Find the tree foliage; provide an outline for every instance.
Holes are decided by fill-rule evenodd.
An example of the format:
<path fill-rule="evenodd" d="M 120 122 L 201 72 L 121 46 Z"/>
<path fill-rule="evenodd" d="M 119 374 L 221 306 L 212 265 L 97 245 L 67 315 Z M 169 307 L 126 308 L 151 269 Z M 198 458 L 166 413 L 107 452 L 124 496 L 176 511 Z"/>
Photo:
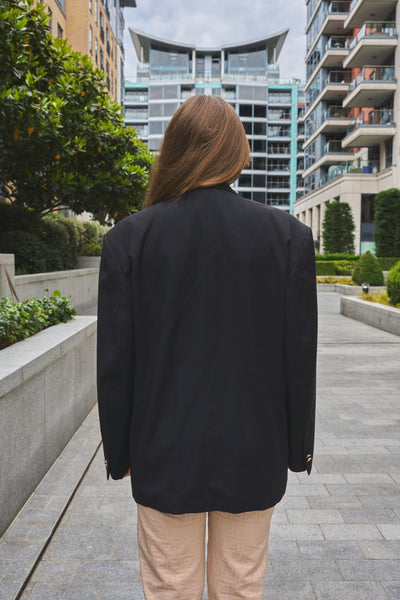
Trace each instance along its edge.
<path fill-rule="evenodd" d="M 384 257 L 400 257 L 400 189 L 391 189 L 380 192 L 375 196 L 374 205 L 374 219 L 376 226 L 374 237 L 376 245 L 376 250 L 377 256 Z"/>
<path fill-rule="evenodd" d="M 324 247 L 324 252 L 328 254 L 341 253 L 354 254 L 354 234 L 355 226 L 350 205 L 344 202 L 333 201 L 326 204 L 325 212 L 322 227 L 322 235 Z"/>
<path fill-rule="evenodd" d="M 52 38 L 48 30 L 48 16 L 42 6 L 32 0 L 0 0 L 0 194 L 10 201 L 38 213 L 49 212 L 62 205 L 67 205 L 77 213 L 88 211 L 94 213 L 104 223 L 107 214 L 120 219 L 142 206 L 152 156 L 133 130 L 124 126 L 120 106 L 108 97 L 104 83 L 106 74 L 94 69 L 89 58 L 73 51 L 66 41 Z"/>
<path fill-rule="evenodd" d="M 389 299 L 391 305 L 395 306 L 400 304 L 400 260 L 395 266 L 391 268 L 388 274 L 387 279 L 387 292 Z"/>

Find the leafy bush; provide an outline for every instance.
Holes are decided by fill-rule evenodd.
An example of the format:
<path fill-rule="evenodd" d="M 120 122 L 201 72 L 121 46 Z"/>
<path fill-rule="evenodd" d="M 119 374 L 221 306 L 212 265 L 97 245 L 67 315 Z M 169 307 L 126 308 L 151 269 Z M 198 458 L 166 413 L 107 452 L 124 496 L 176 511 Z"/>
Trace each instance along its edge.
<path fill-rule="evenodd" d="M 357 285 L 352 281 L 351 277 L 338 277 L 326 276 L 328 277 L 323 277 L 317 278 L 317 283 L 320 284 L 338 284 L 353 285 Z"/>
<path fill-rule="evenodd" d="M 384 281 L 383 272 L 378 260 L 373 256 L 371 252 L 367 251 L 358 261 L 355 266 L 352 276 L 353 281 L 359 285 L 365 282 L 376 286 L 383 285 Z"/>
<path fill-rule="evenodd" d="M 81 256 L 101 256 L 102 248 L 101 244 L 96 244 L 92 242 L 84 245 L 81 252 Z"/>
<path fill-rule="evenodd" d="M 42 218 L 41 223 L 41 231 L 40 235 L 49 250 L 54 251 L 49 253 L 49 261 L 50 263 L 55 255 L 62 257 L 60 269 L 72 269 L 76 267 L 77 263 L 78 248 L 80 241 L 80 232 L 75 220 L 56 214 L 50 214 Z M 50 265 L 46 265 L 48 271 Z"/>
<path fill-rule="evenodd" d="M 29 299 L 22 302 L 15 302 L 8 298 L 0 298 L 0 349 L 4 348 L 14 343 L 24 339 L 32 335 L 45 328 L 58 323 L 68 321 L 76 312 L 75 308 L 69 304 L 70 300 L 64 296 L 56 289 L 51 296 L 46 297 Z"/>
<path fill-rule="evenodd" d="M 332 261 L 319 261 L 317 262 L 316 263 L 316 274 L 317 276 L 322 275 L 335 275 L 336 273 L 335 263 Z"/>
<path fill-rule="evenodd" d="M 103 237 L 109 228 L 100 224 L 98 221 L 86 221 L 82 223 L 83 227 L 83 242 L 82 247 L 80 251 L 80 255 L 96 256 L 101 254 L 101 249 Z M 89 252 L 93 252 L 93 248 L 99 246 L 100 246 L 100 254 L 92 254 Z"/>
<path fill-rule="evenodd" d="M 394 266 L 396 265 L 399 259 L 398 257 L 377 257 L 377 259 L 381 266 L 384 271 L 388 271 L 389 270 Z"/>
<path fill-rule="evenodd" d="M 46 271 L 46 259 L 47 249 L 44 243 L 39 239 L 38 235 L 32 232 L 23 230 L 15 230 L 0 234 L 0 253 L 11 253 L 15 254 L 15 269 L 17 274 L 34 273 Z"/>
<path fill-rule="evenodd" d="M 363 292 L 361 298 L 361 299 L 389 306 L 391 305 L 387 292 L 387 290 L 384 290 L 379 292 L 367 293 Z M 400 302 L 395 305 L 398 308 L 400 308 Z"/>
<path fill-rule="evenodd" d="M 400 260 L 395 266 L 391 268 L 388 274 L 387 279 L 387 292 L 389 299 L 391 305 L 395 306 L 400 303 Z"/>
<path fill-rule="evenodd" d="M 338 275 L 352 275 L 352 273 L 356 263 L 356 261 L 344 260 L 340 260 L 342 261 L 334 261 L 335 268 L 337 276 Z"/>

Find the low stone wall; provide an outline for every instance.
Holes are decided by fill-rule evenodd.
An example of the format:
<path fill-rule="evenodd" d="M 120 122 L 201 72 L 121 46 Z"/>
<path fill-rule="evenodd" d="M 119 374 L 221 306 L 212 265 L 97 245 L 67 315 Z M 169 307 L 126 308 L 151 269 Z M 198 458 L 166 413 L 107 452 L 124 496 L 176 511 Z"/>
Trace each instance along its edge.
<path fill-rule="evenodd" d="M 400 336 L 400 309 L 383 305 L 373 302 L 351 297 L 347 297 L 341 296 L 340 310 L 341 314 L 372 326 Z"/>
<path fill-rule="evenodd" d="M 333 283 L 321 283 L 317 284 L 318 292 L 334 292 L 339 293 L 343 295 L 350 296 L 361 296 L 362 290 L 361 286 L 355 286 L 343 284 Z M 370 293 L 380 292 L 386 289 L 384 286 L 370 286 L 369 289 Z"/>
<path fill-rule="evenodd" d="M 14 254 L 2 254 L 0 256 L 5 264 L 14 284 L 19 300 L 22 300 L 52 294 L 57 288 L 63 296 L 71 297 L 71 302 L 79 314 L 84 314 L 87 309 L 89 314 L 93 314 L 93 309 L 97 306 L 98 284 L 98 278 L 100 262 L 100 257 L 79 257 L 78 264 L 85 267 L 75 269 L 14 276 Z M 10 288 L 6 278 L 4 266 L 0 261 L 0 297 L 11 296 Z"/>
<path fill-rule="evenodd" d="M 78 316 L 67 322 L 55 325 L 0 351 L 0 451 L 2 459 L 0 463 L 0 535 L 2 535 L 32 492 L 42 479 L 96 402 L 96 316 Z"/>

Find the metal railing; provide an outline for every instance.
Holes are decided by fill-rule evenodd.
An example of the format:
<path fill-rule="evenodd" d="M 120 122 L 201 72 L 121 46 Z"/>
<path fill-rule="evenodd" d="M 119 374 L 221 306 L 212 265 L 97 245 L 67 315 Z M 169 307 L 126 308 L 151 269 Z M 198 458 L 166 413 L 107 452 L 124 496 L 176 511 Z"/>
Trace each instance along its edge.
<path fill-rule="evenodd" d="M 347 36 L 333 36 L 328 39 L 326 46 L 326 50 L 331 49 L 335 50 L 338 49 L 346 49 L 348 48 L 349 40 L 350 40 L 354 39 Z"/>
<path fill-rule="evenodd" d="M 350 0 L 335 0 L 330 3 L 328 7 L 328 13 L 331 14 L 346 14 L 349 12 L 350 8 Z"/>
<path fill-rule="evenodd" d="M 351 110 L 353 109 L 349 108 L 344 108 L 341 106 L 330 106 L 323 114 L 323 118 L 320 123 L 321 126 L 322 122 L 328 119 L 348 119 L 352 117 Z"/>
<path fill-rule="evenodd" d="M 323 149 L 324 154 L 335 153 L 333 154 L 342 153 L 346 153 L 353 152 L 352 149 L 348 148 L 342 148 L 341 144 L 342 140 L 331 140 L 324 144 Z"/>
<path fill-rule="evenodd" d="M 355 37 L 349 39 L 347 47 L 351 50 L 356 46 L 361 39 L 370 38 L 384 38 L 384 39 L 397 37 L 396 22 L 366 22 Z"/>
<path fill-rule="evenodd" d="M 362 126 L 394 126 L 394 113 L 392 109 L 373 109 L 371 110 L 365 109 L 358 115 L 357 115 L 347 129 L 348 134 L 358 128 Z"/>
<path fill-rule="evenodd" d="M 377 82 L 395 82 L 395 71 L 393 66 L 373 66 L 364 66 L 361 70 L 359 74 L 352 80 L 349 87 L 349 91 L 354 90 L 360 83 L 376 81 Z"/>

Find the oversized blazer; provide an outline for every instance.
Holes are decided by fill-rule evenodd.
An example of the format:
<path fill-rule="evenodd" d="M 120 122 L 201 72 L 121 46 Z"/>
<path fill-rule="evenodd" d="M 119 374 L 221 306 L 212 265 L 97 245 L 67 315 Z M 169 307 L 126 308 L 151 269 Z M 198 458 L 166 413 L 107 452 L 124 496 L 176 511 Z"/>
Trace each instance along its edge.
<path fill-rule="evenodd" d="M 107 478 L 121 479 L 130 468 L 133 497 L 139 504 L 175 514 L 216 510 L 234 512 L 262 510 L 277 504 L 286 490 L 288 468 L 296 472 L 311 470 L 314 441 L 317 314 L 314 246 L 310 228 L 285 212 L 239 196 L 228 186 L 194 189 L 180 198 L 152 205 L 120 221 L 104 236 L 98 289 L 97 380 L 99 413 Z"/>

